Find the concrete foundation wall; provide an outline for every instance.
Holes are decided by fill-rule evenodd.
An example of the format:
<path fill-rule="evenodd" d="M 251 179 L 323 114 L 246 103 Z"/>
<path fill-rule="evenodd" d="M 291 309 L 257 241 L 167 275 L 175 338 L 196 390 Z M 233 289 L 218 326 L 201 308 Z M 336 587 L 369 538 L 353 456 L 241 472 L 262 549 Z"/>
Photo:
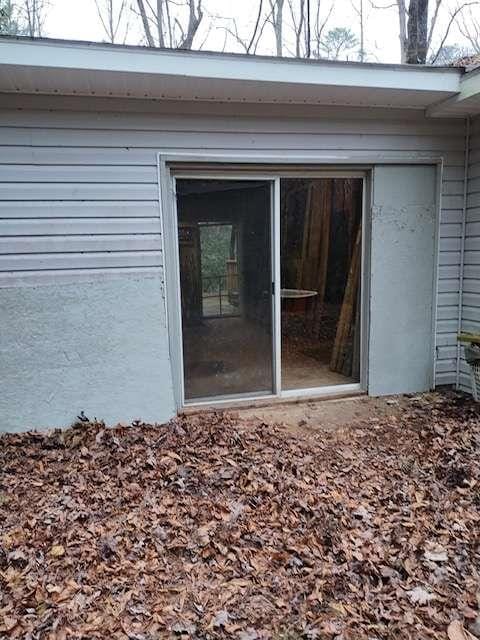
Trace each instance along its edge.
<path fill-rule="evenodd" d="M 138 419 L 153 422 L 167 421 L 174 413 L 174 406 L 161 278 L 154 275 L 125 275 L 105 280 L 93 277 L 76 282 L 0 288 L 1 323 L 0 328 L 1 388 L 0 399 L 0 430 L 14 431 L 35 428 L 68 426 L 82 410 L 90 418 L 104 419 L 108 425 Z"/>

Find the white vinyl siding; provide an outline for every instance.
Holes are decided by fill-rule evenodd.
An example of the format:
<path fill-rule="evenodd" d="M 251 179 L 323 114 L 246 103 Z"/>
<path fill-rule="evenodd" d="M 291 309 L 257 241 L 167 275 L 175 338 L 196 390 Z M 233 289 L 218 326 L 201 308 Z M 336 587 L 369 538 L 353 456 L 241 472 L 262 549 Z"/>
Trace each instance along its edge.
<path fill-rule="evenodd" d="M 410 162 L 442 156 L 444 162 L 441 217 L 437 323 L 436 384 L 455 383 L 463 195 L 465 126 L 463 120 L 431 120 L 414 111 L 334 109 L 292 107 L 287 116 L 287 107 L 227 105 L 223 106 L 145 105 L 146 113 L 120 112 L 123 107 L 112 100 L 112 112 L 105 111 L 105 100 L 101 104 L 102 112 L 35 109 L 35 98 L 29 98 L 25 110 L 9 109 L 1 112 L 0 153 L 0 286 L 49 280 L 95 272 L 101 274 L 129 271 L 161 272 L 162 264 L 156 160 L 158 150 L 180 151 L 197 149 L 242 154 L 249 158 L 271 154 L 323 157 L 327 163 L 344 162 L 345 157 L 360 163 L 373 156 L 380 161 Z M 471 211 L 480 196 L 478 192 L 471 195 Z M 468 264 L 466 277 L 478 268 Z M 466 291 L 465 306 L 471 293 Z"/>
<path fill-rule="evenodd" d="M 467 186 L 466 219 L 462 312 L 462 331 L 480 333 L 480 117 L 471 122 L 470 135 L 468 177 Z M 468 367 L 463 357 L 463 348 L 461 352 L 462 357 L 460 363 L 460 387 L 466 390 L 470 390 L 470 375 Z"/>

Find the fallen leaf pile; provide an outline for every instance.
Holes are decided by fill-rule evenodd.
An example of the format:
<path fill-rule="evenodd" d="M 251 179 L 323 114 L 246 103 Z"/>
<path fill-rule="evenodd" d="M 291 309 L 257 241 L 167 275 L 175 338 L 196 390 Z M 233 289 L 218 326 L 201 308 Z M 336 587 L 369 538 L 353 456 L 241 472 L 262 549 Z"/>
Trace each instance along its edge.
<path fill-rule="evenodd" d="M 66 431 L 5 435 L 0 440 L 0 638 L 42 639 L 93 638 L 152 640 L 159 638 L 212 638 L 296 640 L 300 638 L 350 640 L 449 638 L 470 640 L 480 637 L 479 599 L 480 595 L 480 429 L 479 406 L 458 396 L 413 399 L 396 416 L 373 418 L 335 431 L 291 432 L 279 426 L 243 421 L 231 414 L 179 417 L 167 425 L 106 428 L 101 424 L 83 423 Z"/>

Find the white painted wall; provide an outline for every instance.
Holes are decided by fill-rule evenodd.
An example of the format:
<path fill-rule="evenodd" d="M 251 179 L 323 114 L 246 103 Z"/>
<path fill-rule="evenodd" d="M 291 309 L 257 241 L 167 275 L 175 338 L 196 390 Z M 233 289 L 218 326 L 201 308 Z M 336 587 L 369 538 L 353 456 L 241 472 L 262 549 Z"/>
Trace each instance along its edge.
<path fill-rule="evenodd" d="M 372 223 L 371 240 L 370 322 L 369 333 L 368 388 L 371 395 L 387 395 L 431 390 L 433 383 L 432 355 L 434 351 L 434 337 L 432 333 L 434 305 L 433 289 L 436 251 L 437 166 L 417 166 L 393 165 L 375 168 L 373 179 Z"/>
<path fill-rule="evenodd" d="M 2 378 L 0 398 L 1 430 L 21 430 L 32 427 L 51 427 L 68 426 L 82 410 L 90 418 L 96 417 L 112 424 L 140 419 L 152 422 L 167 421 L 174 413 L 173 392 L 170 372 L 161 278 L 156 274 L 125 274 L 120 277 L 102 278 L 92 276 L 69 282 L 48 283 L 17 287 L 5 287 L 0 290 L 1 321 L 0 330 L 0 351 Z"/>
<path fill-rule="evenodd" d="M 462 330 L 467 332 L 480 333 L 480 117 L 471 122 L 469 152 L 469 160 L 467 189 L 466 214 L 464 269 L 462 307 Z M 464 390 L 470 390 L 470 371 L 463 357 L 463 349 L 461 349 L 460 374 L 459 384 Z"/>
<path fill-rule="evenodd" d="M 428 120 L 419 112 L 410 110 L 369 110 L 271 105 L 233 105 L 162 103 L 152 101 L 2 96 L 0 122 L 0 288 L 15 286 L 33 287 L 28 296 L 38 296 L 38 304 L 31 300 L 29 321 L 33 326 L 50 290 L 53 306 L 60 286 L 69 286 L 94 276 L 95 282 L 110 282 L 113 276 L 162 277 L 162 260 L 158 205 L 156 155 L 158 150 L 208 149 L 249 155 L 321 155 L 327 162 L 364 161 L 367 154 L 380 160 L 407 162 L 440 155 L 444 159 L 437 336 L 437 383 L 448 384 L 455 382 L 464 163 L 464 121 Z M 158 334 L 148 334 L 154 345 L 150 362 L 159 368 L 158 420 L 172 413 L 170 367 L 162 336 L 160 309 L 149 297 L 132 290 L 133 299 L 123 296 L 121 304 L 157 320 Z M 13 427 L 64 424 L 73 418 L 78 407 L 69 406 L 75 396 L 67 393 L 62 403 L 57 396 L 56 404 L 64 409 L 44 411 L 36 423 L 33 400 L 22 386 L 16 394 L 10 380 L 10 410 L 15 416 Z M 107 394 L 103 405 L 83 403 L 85 411 L 107 419 L 118 414 L 116 403 Z M 18 369 L 26 372 L 29 354 L 17 346 L 14 356 Z M 14 327 L 2 337 L 0 348 L 4 354 L 16 340 Z M 77 377 L 77 396 L 88 399 L 86 379 Z M 62 338 L 74 347 L 75 334 L 66 322 Z M 121 350 L 125 368 L 136 367 L 133 349 L 128 356 Z M 8 289 L 0 291 L 1 309 L 14 293 Z M 153 420 L 153 405 L 139 415 Z M 53 334 L 57 319 L 49 317 Z M 45 364 L 49 359 L 48 349 L 42 355 Z"/>

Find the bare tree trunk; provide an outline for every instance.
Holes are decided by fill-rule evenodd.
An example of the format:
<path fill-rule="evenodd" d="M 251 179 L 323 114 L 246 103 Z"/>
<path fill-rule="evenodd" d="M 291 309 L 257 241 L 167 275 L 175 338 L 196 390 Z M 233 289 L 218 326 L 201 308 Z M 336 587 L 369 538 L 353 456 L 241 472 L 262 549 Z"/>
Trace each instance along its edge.
<path fill-rule="evenodd" d="M 359 9 L 360 31 L 360 42 L 359 59 L 362 63 L 365 59 L 364 36 L 364 7 L 363 0 L 359 0 L 360 4 Z"/>
<path fill-rule="evenodd" d="M 299 10 L 298 21 L 297 18 L 295 8 L 293 0 L 289 0 L 289 4 L 292 21 L 295 35 L 295 54 L 297 58 L 302 57 L 302 49 L 303 31 L 305 20 L 305 0 L 299 0 Z M 308 46 L 306 46 L 306 54 L 308 51 Z"/>
<path fill-rule="evenodd" d="M 407 38 L 406 17 L 406 11 L 405 0 L 397 0 L 398 13 L 399 19 L 399 38 L 400 42 L 401 62 L 406 64 L 407 60 L 407 56 L 408 44 Z"/>
<path fill-rule="evenodd" d="M 259 26 L 262 13 L 263 4 L 263 0 L 259 0 L 259 5 L 255 27 L 249 42 L 246 48 L 246 54 L 250 53 L 251 47 L 254 45 Z M 258 39 L 257 42 L 258 44 Z"/>
<path fill-rule="evenodd" d="M 163 48 L 165 45 L 163 26 L 164 19 L 163 16 L 163 0 L 157 0 L 157 26 L 158 42 L 159 46 Z"/>
<path fill-rule="evenodd" d="M 203 18 L 202 6 L 202 0 L 197 0 L 197 4 L 195 7 L 195 0 L 189 0 L 189 17 L 187 31 L 185 36 L 179 46 L 182 49 L 191 49 L 193 44 L 193 40 Z"/>
<path fill-rule="evenodd" d="M 425 64 L 427 57 L 428 27 L 428 0 L 410 0 L 408 14 L 407 36 L 408 40 L 407 63 L 412 64 Z"/>
<path fill-rule="evenodd" d="M 32 37 L 41 36 L 41 31 L 39 23 L 39 18 L 38 13 L 40 9 L 38 3 L 37 5 L 37 0 L 26 0 L 24 5 L 27 24 L 27 31 L 29 36 Z"/>
<path fill-rule="evenodd" d="M 430 49 L 433 35 L 437 21 L 438 15 L 442 2 L 442 0 L 435 0 L 435 8 L 428 32 L 427 43 L 427 54 Z"/>
<path fill-rule="evenodd" d="M 314 38 L 315 48 L 314 53 L 314 57 L 319 58 L 321 57 L 321 48 L 323 36 L 323 33 L 330 18 L 334 8 L 334 3 L 332 2 L 327 12 L 325 17 L 322 22 L 320 17 L 321 5 L 321 0 L 317 0 L 315 21 L 313 27 Z"/>
<path fill-rule="evenodd" d="M 276 52 L 277 56 L 282 56 L 283 52 L 283 12 L 284 0 L 270 0 L 270 3 L 272 11 L 271 19 L 274 31 L 275 36 Z"/>
<path fill-rule="evenodd" d="M 114 43 L 116 42 L 122 22 L 125 22 L 125 29 L 123 29 L 123 42 L 125 41 L 128 31 L 128 16 L 125 20 L 126 13 L 129 5 L 127 5 L 127 0 L 95 0 L 96 9 L 102 26 L 109 42 Z"/>
<path fill-rule="evenodd" d="M 150 47 L 155 47 L 155 42 L 152 35 L 151 31 L 148 17 L 146 13 L 145 6 L 143 0 L 137 0 L 137 4 L 140 14 L 142 21 L 144 31 L 147 42 Z"/>

